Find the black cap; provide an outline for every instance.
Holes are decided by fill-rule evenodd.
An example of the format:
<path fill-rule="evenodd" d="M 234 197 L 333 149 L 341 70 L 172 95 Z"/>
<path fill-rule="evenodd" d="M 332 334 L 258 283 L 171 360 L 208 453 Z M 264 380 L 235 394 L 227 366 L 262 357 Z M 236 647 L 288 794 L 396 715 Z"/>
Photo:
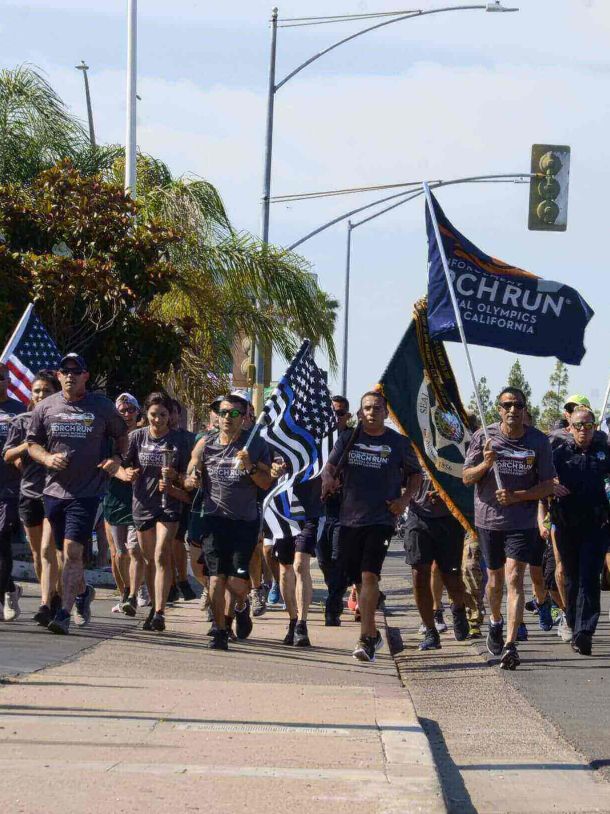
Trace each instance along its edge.
<path fill-rule="evenodd" d="M 62 357 L 60 361 L 60 367 L 65 366 L 67 362 L 72 362 L 74 363 L 83 370 L 88 370 L 87 364 L 82 356 L 78 354 L 74 353 L 68 353 Z"/>

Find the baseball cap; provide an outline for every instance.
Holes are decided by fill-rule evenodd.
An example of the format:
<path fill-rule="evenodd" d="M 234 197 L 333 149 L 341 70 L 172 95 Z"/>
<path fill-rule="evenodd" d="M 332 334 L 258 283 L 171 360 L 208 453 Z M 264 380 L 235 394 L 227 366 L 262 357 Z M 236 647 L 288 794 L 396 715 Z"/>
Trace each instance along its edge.
<path fill-rule="evenodd" d="M 88 370 L 87 364 L 82 356 L 78 354 L 72 352 L 66 354 L 61 358 L 59 367 L 63 367 L 68 362 L 72 362 L 76 365 L 83 370 Z"/>
<path fill-rule="evenodd" d="M 564 405 L 564 410 L 568 410 L 568 406 L 584 406 L 591 410 L 591 405 L 589 399 L 585 396 L 581 394 L 574 394 L 568 397 Z"/>
<path fill-rule="evenodd" d="M 121 403 L 127 403 L 139 410 L 140 406 L 138 400 L 131 394 L 127 392 L 123 392 L 117 397 L 115 401 L 115 406 L 118 408 Z"/>

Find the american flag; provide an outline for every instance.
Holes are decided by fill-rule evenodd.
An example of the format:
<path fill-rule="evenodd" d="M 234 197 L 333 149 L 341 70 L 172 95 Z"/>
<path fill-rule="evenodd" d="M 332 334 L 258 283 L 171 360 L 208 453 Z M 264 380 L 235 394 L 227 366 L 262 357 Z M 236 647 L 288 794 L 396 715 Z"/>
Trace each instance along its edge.
<path fill-rule="evenodd" d="M 310 341 L 306 339 L 264 407 L 260 422 L 262 426 L 261 435 L 272 448 L 273 452 L 279 454 L 287 462 L 288 473 L 278 481 L 266 497 L 263 505 L 264 523 L 264 536 L 268 539 L 295 536 L 300 532 L 303 510 L 294 494 L 294 484 L 304 483 L 320 475 L 335 441 L 336 420 L 332 408 L 331 395 L 324 377 L 313 358 Z"/>
<path fill-rule="evenodd" d="M 35 313 L 33 304 L 29 304 L 26 309 L 17 327 L 0 357 L 0 361 L 7 365 L 10 375 L 8 390 L 10 396 L 21 401 L 26 405 L 30 402 L 32 384 L 37 373 L 43 369 L 57 370 L 61 358 L 61 354 L 57 346 Z"/>

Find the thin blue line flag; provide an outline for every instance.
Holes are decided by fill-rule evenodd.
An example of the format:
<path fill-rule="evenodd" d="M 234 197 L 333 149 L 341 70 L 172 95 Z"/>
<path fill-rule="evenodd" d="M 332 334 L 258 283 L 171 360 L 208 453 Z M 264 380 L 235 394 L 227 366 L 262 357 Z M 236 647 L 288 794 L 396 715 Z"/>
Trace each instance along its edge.
<path fill-rule="evenodd" d="M 568 364 L 579 365 L 585 353 L 584 340 L 585 329 L 594 312 L 576 290 L 562 283 L 546 280 L 487 255 L 465 238 L 447 219 L 436 199 L 431 196 L 464 327 L 467 342 L 534 356 L 553 356 Z M 440 340 L 461 341 L 429 209 L 426 203 L 426 222 L 428 241 L 428 318 L 430 337 Z"/>

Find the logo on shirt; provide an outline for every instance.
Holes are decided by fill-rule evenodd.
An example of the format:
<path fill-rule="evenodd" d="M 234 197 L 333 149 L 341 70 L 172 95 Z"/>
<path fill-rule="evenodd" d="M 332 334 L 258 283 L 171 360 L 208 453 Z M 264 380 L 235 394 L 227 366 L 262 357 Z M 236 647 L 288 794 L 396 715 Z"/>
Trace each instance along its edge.
<path fill-rule="evenodd" d="M 167 465 L 165 455 L 158 446 L 143 443 L 141 447 L 138 451 L 138 457 L 140 465 L 146 467 L 156 467 L 161 468 Z"/>
<path fill-rule="evenodd" d="M 209 462 L 207 465 L 210 476 L 217 482 L 221 484 L 233 484 L 240 480 L 244 473 L 242 467 L 236 467 L 237 459 L 231 458 L 225 458 L 222 462 L 215 466 L 213 462 Z"/>
<path fill-rule="evenodd" d="M 0 417 L 0 437 L 6 438 L 8 435 L 10 424 L 12 417 L 6 414 L 2 414 Z"/>
<path fill-rule="evenodd" d="M 519 450 L 507 451 L 503 450 L 499 452 L 498 461 L 498 467 L 500 474 L 516 476 L 522 476 L 528 474 L 533 469 L 536 459 L 536 454 L 534 450 Z"/>
<path fill-rule="evenodd" d="M 385 444 L 381 445 L 369 445 L 361 443 L 355 443 L 353 448 L 350 451 L 348 461 L 350 465 L 360 466 L 368 468 L 381 469 L 382 465 L 387 465 L 391 455 L 391 447 Z"/>
<path fill-rule="evenodd" d="M 54 416 L 50 426 L 51 434 L 57 438 L 81 438 L 92 432 L 95 419 L 94 413 L 59 413 Z"/>

